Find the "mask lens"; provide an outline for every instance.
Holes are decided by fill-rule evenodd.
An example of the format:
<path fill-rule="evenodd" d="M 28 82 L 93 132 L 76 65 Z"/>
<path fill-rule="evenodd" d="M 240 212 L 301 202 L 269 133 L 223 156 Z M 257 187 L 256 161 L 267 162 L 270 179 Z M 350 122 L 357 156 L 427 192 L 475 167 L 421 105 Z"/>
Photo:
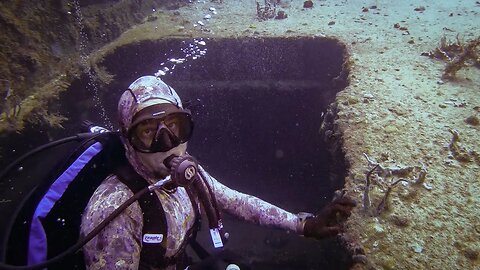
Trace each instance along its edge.
<path fill-rule="evenodd" d="M 174 113 L 165 117 L 164 124 L 171 133 L 177 137 L 180 143 L 187 142 L 190 138 L 192 134 L 193 128 L 193 123 L 189 114 L 185 113 Z"/>
<path fill-rule="evenodd" d="M 173 113 L 162 118 L 158 119 L 148 119 L 139 123 L 131 130 L 129 138 L 130 142 L 137 151 L 144 152 L 165 152 L 179 145 L 179 144 L 187 142 L 191 137 L 193 129 L 193 123 L 189 114 L 184 112 L 180 112 L 176 113 Z"/>

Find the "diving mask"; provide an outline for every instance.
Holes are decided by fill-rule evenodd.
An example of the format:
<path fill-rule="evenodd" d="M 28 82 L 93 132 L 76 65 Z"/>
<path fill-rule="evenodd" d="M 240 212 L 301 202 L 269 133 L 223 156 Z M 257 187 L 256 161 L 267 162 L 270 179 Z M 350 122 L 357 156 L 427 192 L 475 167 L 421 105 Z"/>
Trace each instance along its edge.
<path fill-rule="evenodd" d="M 132 120 L 132 124 L 128 131 L 128 137 L 129 141 L 135 150 L 145 153 L 167 152 L 171 149 L 176 147 L 181 144 L 187 142 L 191 137 L 193 130 L 193 123 L 190 112 L 186 110 L 178 108 L 170 104 L 160 104 L 148 107 L 138 112 Z"/>

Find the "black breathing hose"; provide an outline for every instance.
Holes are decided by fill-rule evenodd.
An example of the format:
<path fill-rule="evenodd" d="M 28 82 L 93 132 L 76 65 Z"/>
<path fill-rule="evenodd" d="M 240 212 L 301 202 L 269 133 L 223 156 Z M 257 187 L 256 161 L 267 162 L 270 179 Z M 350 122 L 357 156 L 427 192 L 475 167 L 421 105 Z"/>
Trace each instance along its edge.
<path fill-rule="evenodd" d="M 8 173 L 9 172 L 21 162 L 27 158 L 32 156 L 46 149 L 53 147 L 73 141 L 79 140 L 83 140 L 87 138 L 92 138 L 98 136 L 98 134 L 86 133 L 83 133 L 79 134 L 54 141 L 38 147 L 21 156 L 7 166 L 0 174 L 0 182 Z"/>
<path fill-rule="evenodd" d="M 192 186 L 196 195 L 197 195 L 208 219 L 209 229 L 217 229 L 223 242 L 227 240 L 227 234 L 223 232 L 223 227 L 216 200 L 213 192 L 207 181 L 203 178 L 202 173 L 200 173 L 197 161 L 190 155 L 187 154 L 183 156 L 176 156 L 172 155 L 164 160 L 164 165 L 171 170 L 172 181 L 175 185 L 185 187 Z"/>
<path fill-rule="evenodd" d="M 198 179 L 195 181 L 193 183 L 195 191 L 201 202 L 203 206 L 208 219 L 209 229 L 218 228 L 221 223 L 219 213 L 217 210 L 216 201 L 212 197 L 211 192 L 209 187 L 199 173 Z"/>

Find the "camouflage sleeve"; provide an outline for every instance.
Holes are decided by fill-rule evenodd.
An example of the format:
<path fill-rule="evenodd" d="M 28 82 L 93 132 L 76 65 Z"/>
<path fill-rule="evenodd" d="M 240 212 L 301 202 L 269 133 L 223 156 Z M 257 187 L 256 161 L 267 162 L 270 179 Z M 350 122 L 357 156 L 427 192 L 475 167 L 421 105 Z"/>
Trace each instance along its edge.
<path fill-rule="evenodd" d="M 256 197 L 233 190 L 222 184 L 205 171 L 201 166 L 200 171 L 212 188 L 214 194 L 221 209 L 235 216 L 243 219 L 247 221 L 266 226 L 278 228 L 297 232 L 301 231 L 300 226 L 301 226 L 299 218 L 294 214 L 262 200 Z"/>
<path fill-rule="evenodd" d="M 115 269 L 128 270 L 138 269 L 139 263 L 141 246 L 140 242 L 143 224 L 142 213 L 139 205 L 136 201 L 117 217 L 94 238 L 84 246 L 83 250 L 86 264 L 86 269 Z M 87 234 L 124 202 L 134 194 L 131 191 L 117 180 L 115 176 L 110 176 L 97 188 L 90 200 L 86 208 L 82 217 L 81 232 L 83 236 Z"/>

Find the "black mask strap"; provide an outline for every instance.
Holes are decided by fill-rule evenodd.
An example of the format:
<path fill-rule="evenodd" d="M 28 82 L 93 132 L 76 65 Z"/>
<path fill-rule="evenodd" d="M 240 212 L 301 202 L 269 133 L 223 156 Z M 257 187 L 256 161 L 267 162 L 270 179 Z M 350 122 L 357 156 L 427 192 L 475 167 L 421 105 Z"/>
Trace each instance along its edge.
<path fill-rule="evenodd" d="M 127 88 L 127 92 L 128 90 L 131 94 L 136 104 L 137 103 L 138 105 L 138 101 L 133 91 L 129 88 Z"/>

